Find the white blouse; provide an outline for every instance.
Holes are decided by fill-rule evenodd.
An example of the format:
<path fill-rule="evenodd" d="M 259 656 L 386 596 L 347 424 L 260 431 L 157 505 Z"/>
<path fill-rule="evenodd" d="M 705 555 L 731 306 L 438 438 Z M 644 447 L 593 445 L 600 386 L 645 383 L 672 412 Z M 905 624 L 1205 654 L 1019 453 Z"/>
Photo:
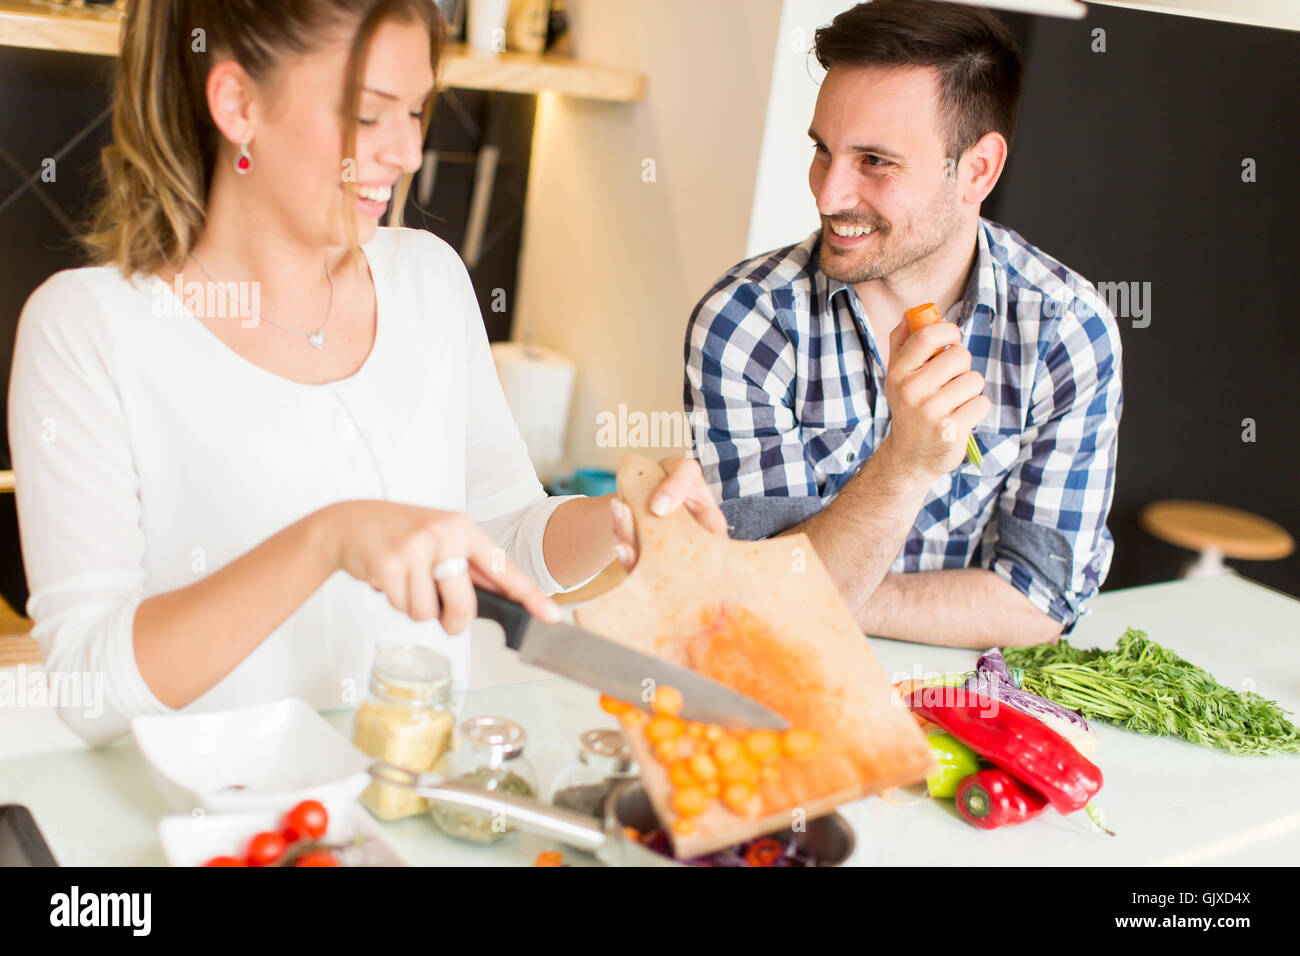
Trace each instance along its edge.
<path fill-rule="evenodd" d="M 150 276 L 127 280 L 111 266 L 56 273 L 30 296 L 18 324 L 8 408 L 22 549 L 31 596 L 27 608 L 50 675 L 80 675 L 88 687 L 102 674 L 102 701 L 84 700 L 59 708 L 66 723 L 93 746 L 125 733 L 132 716 L 172 712 L 144 684 L 133 653 L 133 618 L 144 597 L 190 585 L 312 511 L 346 499 L 382 499 L 468 513 L 548 594 L 560 589 L 547 571 L 542 549 L 544 526 L 563 498 L 545 497 L 498 382 L 474 292 L 464 265 L 448 244 L 426 231 L 382 228 L 364 247 L 377 297 L 377 328 L 372 352 L 354 375 L 328 384 L 300 384 L 266 371 L 232 351 L 185 309 L 168 284 Z M 435 622 L 413 622 L 368 585 L 338 571 L 234 670 L 184 710 L 222 710 L 296 695 L 321 710 L 351 705 L 365 695 L 374 644 L 380 640 L 427 644 L 452 659 L 454 680 L 465 683 L 471 661 L 468 637 L 449 638 Z"/>

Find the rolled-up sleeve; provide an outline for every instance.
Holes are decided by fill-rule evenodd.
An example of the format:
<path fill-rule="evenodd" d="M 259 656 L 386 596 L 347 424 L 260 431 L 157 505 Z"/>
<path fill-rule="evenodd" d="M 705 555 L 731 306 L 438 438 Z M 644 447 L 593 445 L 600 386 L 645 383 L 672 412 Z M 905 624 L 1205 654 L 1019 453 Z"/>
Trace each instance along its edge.
<path fill-rule="evenodd" d="M 762 495 L 802 497 L 819 495 L 816 477 L 806 458 L 806 449 L 792 405 L 796 366 L 795 347 L 778 323 L 770 296 L 745 279 L 725 277 L 703 298 L 692 314 L 686 334 L 684 405 L 695 439 L 695 452 L 707 481 L 723 500 Z"/>
<path fill-rule="evenodd" d="M 115 383 L 113 350 L 94 301 L 73 275 L 59 274 L 36 291 L 25 306 L 18 327 L 8 401 L 8 426 L 16 480 L 16 500 L 24 563 L 31 597 L 26 605 L 52 686 L 81 687 L 78 700 L 51 700 L 66 724 L 92 746 L 106 743 L 126 732 L 133 716 L 172 712 L 150 691 L 136 664 L 133 641 L 134 613 L 145 595 L 144 539 L 140 524 L 139 484 L 121 398 Z"/>
<path fill-rule="evenodd" d="M 1063 633 L 1069 633 L 1108 573 L 1115 545 L 1106 524 L 1113 497 L 1119 425 L 1122 411 L 1121 346 L 1117 324 L 1107 305 L 1090 285 L 1081 286 L 1043 349 L 1035 379 L 1032 404 L 1022 436 L 1020 457 L 1010 474 L 999 499 L 997 532 L 989 568 L 1026 596 L 1036 608 L 1064 625 Z"/>

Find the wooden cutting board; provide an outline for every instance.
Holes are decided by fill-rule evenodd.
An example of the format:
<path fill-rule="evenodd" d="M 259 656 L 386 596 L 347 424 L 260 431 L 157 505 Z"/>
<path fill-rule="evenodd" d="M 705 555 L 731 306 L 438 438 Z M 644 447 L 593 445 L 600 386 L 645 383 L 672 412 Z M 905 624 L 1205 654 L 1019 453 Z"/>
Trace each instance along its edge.
<path fill-rule="evenodd" d="M 757 542 L 728 540 L 708 533 L 683 508 L 661 519 L 649 513 L 648 501 L 665 474 L 655 462 L 631 455 L 617 472 L 619 495 L 633 511 L 640 555 L 636 567 L 618 587 L 574 609 L 581 627 L 638 649 L 673 660 L 743 692 L 781 714 L 794 726 L 816 731 L 822 744 L 815 758 L 802 764 L 782 757 L 778 781 L 760 783 L 761 813 L 751 819 L 732 813 L 717 800 L 697 820 L 693 833 L 673 839 L 675 854 L 682 859 L 702 855 L 828 813 L 839 804 L 923 779 L 933 765 L 930 751 L 910 711 L 892 704 L 889 681 L 805 534 L 795 534 Z M 627 733 L 655 811 L 666 826 L 676 815 L 669 802 L 671 790 L 665 769 L 655 760 L 642 731 Z"/>

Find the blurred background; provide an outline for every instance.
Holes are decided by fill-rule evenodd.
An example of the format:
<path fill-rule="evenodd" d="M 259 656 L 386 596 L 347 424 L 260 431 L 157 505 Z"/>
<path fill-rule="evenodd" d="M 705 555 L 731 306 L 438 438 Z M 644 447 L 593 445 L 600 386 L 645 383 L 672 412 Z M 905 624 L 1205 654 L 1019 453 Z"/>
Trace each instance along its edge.
<path fill-rule="evenodd" d="M 629 448 L 601 427 L 654 414 L 681 415 L 684 326 L 695 304 L 722 272 L 744 258 L 801 240 L 818 226 L 807 184 L 808 128 L 820 74 L 810 50 L 812 31 L 852 4 L 839 0 L 570 0 L 516 3 L 498 30 L 466 36 L 443 63 L 443 92 L 404 220 L 448 239 L 467 259 L 493 342 L 516 341 L 498 354 L 502 376 L 526 392 L 533 365 L 542 366 L 550 405 L 525 427 L 542 477 L 565 482 L 576 468 L 614 468 Z M 1291 0 L 1198 0 L 1088 5 L 1081 20 L 1034 11 L 1081 12 L 1072 0 L 1008 1 L 1000 12 L 1020 37 L 1026 60 L 1025 97 L 1008 168 L 982 211 L 1096 283 L 1116 283 L 1138 294 L 1121 318 L 1126 394 L 1111 528 L 1117 547 L 1106 590 L 1176 577 L 1197 549 L 1221 551 L 1229 565 L 1254 580 L 1300 596 L 1300 555 L 1241 561 L 1231 555 L 1286 553 L 1280 542 L 1300 532 L 1297 375 L 1300 341 L 1289 292 L 1300 198 L 1294 157 L 1300 152 L 1300 19 Z M 95 192 L 98 151 L 108 139 L 107 106 L 116 28 L 114 10 L 0 0 L 0 399 L 5 395 L 15 327 L 25 298 L 51 273 L 83 262 L 73 238 Z M 0 595 L 21 610 L 25 596 L 12 494 L 0 494 Z M 1170 498 L 1230 506 L 1270 520 L 1273 526 L 1229 527 L 1215 514 L 1141 519 L 1145 509 Z M 456 30 L 474 31 L 475 0 L 444 3 Z M 649 454 L 674 451 L 652 427 Z M 55 181 L 40 177 L 46 158 L 58 161 Z M 7 440 L 0 440 L 0 470 L 8 468 Z"/>

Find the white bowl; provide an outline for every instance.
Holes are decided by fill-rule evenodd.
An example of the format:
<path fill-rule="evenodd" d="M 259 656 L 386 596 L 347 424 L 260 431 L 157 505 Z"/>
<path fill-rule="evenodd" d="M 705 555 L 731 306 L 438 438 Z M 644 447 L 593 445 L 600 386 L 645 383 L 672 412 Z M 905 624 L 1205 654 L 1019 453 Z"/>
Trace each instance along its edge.
<path fill-rule="evenodd" d="M 276 811 L 258 811 L 246 813 L 209 814 L 198 812 L 189 816 L 166 816 L 158 824 L 158 834 L 165 857 L 172 866 L 198 867 L 213 857 L 225 855 L 244 858 L 250 840 L 259 832 L 278 829 L 283 813 Z M 351 865 L 370 866 L 407 866 L 405 862 L 383 839 L 377 826 L 369 814 L 356 803 L 351 803 L 338 814 L 331 813 L 325 842 L 346 843 L 358 835 L 367 839 L 361 846 L 343 851 L 341 858 Z"/>
<path fill-rule="evenodd" d="M 213 812 L 265 810 L 284 812 L 302 799 L 317 799 L 334 815 L 345 810 L 369 784 L 366 768 L 373 761 L 350 742 L 303 700 L 289 699 L 269 704 L 222 712 L 138 717 L 131 721 L 131 731 L 161 793 L 173 809 L 185 813 L 197 808 Z"/>

